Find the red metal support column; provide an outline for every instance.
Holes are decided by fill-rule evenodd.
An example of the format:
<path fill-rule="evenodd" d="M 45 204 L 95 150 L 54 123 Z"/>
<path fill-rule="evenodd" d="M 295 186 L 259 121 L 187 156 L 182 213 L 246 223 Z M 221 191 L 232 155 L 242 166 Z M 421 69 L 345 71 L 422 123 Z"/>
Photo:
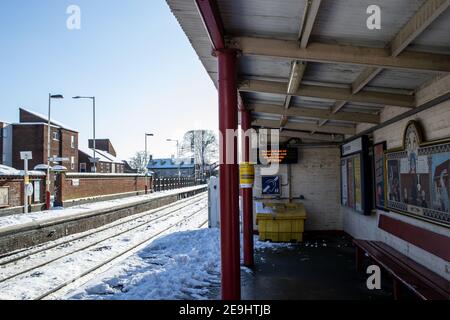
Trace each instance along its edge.
<path fill-rule="evenodd" d="M 222 49 L 216 51 L 218 59 L 219 75 L 219 130 L 221 135 L 220 144 L 220 208 L 222 283 L 222 299 L 227 300 L 239 300 L 241 292 L 240 281 L 240 258 L 239 213 L 239 184 L 237 152 L 237 140 L 234 134 L 229 136 L 233 138 L 227 138 L 227 130 L 237 131 L 238 117 L 237 76 L 237 52 L 233 50 Z"/>
<path fill-rule="evenodd" d="M 254 250 L 253 231 L 254 233 L 253 224 L 253 188 L 242 188 L 243 208 L 243 245 L 244 265 L 251 268 L 254 264 Z M 250 158 L 251 120 L 250 112 L 242 108 L 240 111 L 241 116 L 242 142 L 242 148 L 243 162 L 250 162 Z"/>

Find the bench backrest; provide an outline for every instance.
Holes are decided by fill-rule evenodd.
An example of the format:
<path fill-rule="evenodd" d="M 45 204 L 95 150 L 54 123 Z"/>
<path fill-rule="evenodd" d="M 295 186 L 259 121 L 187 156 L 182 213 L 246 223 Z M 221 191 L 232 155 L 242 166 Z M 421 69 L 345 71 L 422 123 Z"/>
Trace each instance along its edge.
<path fill-rule="evenodd" d="M 447 261 L 450 261 L 450 237 L 427 230 L 390 217 L 385 215 L 380 215 L 379 222 L 379 228 L 397 237 L 422 249 Z"/>

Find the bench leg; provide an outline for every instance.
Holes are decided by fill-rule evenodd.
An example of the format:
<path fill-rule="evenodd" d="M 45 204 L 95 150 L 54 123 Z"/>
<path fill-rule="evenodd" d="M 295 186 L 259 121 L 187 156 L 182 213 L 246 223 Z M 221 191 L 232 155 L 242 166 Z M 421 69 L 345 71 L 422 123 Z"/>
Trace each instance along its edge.
<path fill-rule="evenodd" d="M 393 281 L 393 292 L 394 300 L 399 300 L 401 292 L 401 284 L 398 280 L 394 278 Z"/>
<path fill-rule="evenodd" d="M 361 248 L 357 247 L 356 248 L 356 268 L 358 272 L 362 271 L 364 255 L 364 251 Z"/>

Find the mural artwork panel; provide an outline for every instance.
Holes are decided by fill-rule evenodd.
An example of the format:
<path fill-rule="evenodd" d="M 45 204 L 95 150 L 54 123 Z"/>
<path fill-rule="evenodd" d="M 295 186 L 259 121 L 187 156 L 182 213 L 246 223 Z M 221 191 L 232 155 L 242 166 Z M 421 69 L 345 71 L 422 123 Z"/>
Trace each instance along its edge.
<path fill-rule="evenodd" d="M 420 125 L 414 121 L 409 123 L 406 129 L 404 139 L 404 148 L 388 151 L 386 155 L 386 203 L 388 209 L 445 225 L 450 227 L 450 181 L 449 177 L 450 167 L 450 141 L 424 142 Z"/>

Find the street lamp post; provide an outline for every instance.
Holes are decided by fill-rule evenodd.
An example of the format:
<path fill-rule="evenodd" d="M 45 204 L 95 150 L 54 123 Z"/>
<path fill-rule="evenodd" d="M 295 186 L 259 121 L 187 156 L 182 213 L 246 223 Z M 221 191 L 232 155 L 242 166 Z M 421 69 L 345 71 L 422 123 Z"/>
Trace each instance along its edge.
<path fill-rule="evenodd" d="M 144 162 L 145 166 L 144 170 L 147 170 L 148 160 L 148 154 L 147 139 L 148 137 L 152 137 L 155 135 L 151 133 L 146 133 L 145 136 L 145 157 Z M 148 177 L 146 177 L 145 193 L 146 195 L 148 192 Z M 146 172 L 146 176 L 147 176 L 147 171 L 144 172 Z"/>
<path fill-rule="evenodd" d="M 48 115 L 47 142 L 47 163 L 46 192 L 46 209 L 49 210 L 51 206 L 50 201 L 50 169 L 51 147 L 51 103 L 52 99 L 64 99 L 63 95 L 52 95 L 50 92 L 49 96 L 48 107 Z"/>
<path fill-rule="evenodd" d="M 146 166 L 147 166 L 148 156 L 147 140 L 148 137 L 152 137 L 155 135 L 150 133 L 146 133 L 145 136 L 145 161 L 144 161 Z"/>
<path fill-rule="evenodd" d="M 93 172 L 97 172 L 96 165 L 97 162 L 96 157 L 96 100 L 95 96 L 90 97 L 88 96 L 76 96 L 72 98 L 75 99 L 88 99 L 92 100 L 93 104 Z"/>
<path fill-rule="evenodd" d="M 180 166 L 179 157 L 179 140 L 171 139 L 167 139 L 168 142 L 176 142 L 177 153 L 178 169 L 178 174 L 179 182 L 180 184 L 181 176 Z"/>

